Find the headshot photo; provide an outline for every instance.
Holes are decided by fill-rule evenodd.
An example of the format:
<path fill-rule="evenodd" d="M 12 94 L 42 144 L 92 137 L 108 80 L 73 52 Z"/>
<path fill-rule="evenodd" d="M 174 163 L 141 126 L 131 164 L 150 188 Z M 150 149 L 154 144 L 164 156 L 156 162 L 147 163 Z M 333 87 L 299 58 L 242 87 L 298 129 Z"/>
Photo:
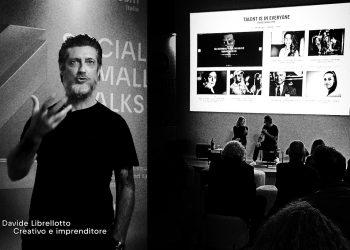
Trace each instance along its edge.
<path fill-rule="evenodd" d="M 310 71 L 306 73 L 306 81 L 307 97 L 341 97 L 341 93 L 339 89 L 339 86 L 337 74 L 339 74 L 334 71 L 331 70 L 327 71 Z"/>
<path fill-rule="evenodd" d="M 270 72 L 270 85 L 269 96 L 302 96 L 302 88 L 303 72 L 275 71 L 277 72 Z"/>
<path fill-rule="evenodd" d="M 225 94 L 226 92 L 226 71 L 198 71 L 197 74 L 197 94 Z"/>
<path fill-rule="evenodd" d="M 235 55 L 237 55 L 239 49 L 237 48 L 235 48 L 235 39 L 233 35 L 233 33 L 222 34 L 221 46 L 220 49 L 222 56 L 229 58 Z"/>
<path fill-rule="evenodd" d="M 282 57 L 280 58 L 289 57 L 298 57 L 303 56 L 304 52 L 305 36 L 305 31 L 285 31 L 277 32 L 279 31 L 275 31 L 271 33 L 271 57 Z"/>
<path fill-rule="evenodd" d="M 316 56 L 337 55 L 344 55 L 344 43 L 345 29 L 325 29 L 323 30 L 311 30 L 309 33 L 309 56 Z"/>
<path fill-rule="evenodd" d="M 201 34 L 197 34 L 197 67 L 219 67 L 242 66 L 262 66 L 262 55 L 263 31 L 257 32 L 231 32 L 223 33 Z"/>
<path fill-rule="evenodd" d="M 230 71 L 230 94 L 233 95 L 261 95 L 262 84 L 261 83 L 262 73 L 261 69 L 260 71 L 246 70 L 248 71 L 236 70 L 234 71 Z"/>

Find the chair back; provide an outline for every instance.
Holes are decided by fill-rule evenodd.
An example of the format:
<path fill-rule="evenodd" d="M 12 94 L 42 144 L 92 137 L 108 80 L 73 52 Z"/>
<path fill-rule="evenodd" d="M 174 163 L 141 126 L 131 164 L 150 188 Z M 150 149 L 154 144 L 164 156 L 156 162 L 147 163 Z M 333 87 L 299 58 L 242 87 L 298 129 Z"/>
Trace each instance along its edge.
<path fill-rule="evenodd" d="M 240 249 L 244 247 L 248 243 L 249 239 L 249 231 L 248 226 L 244 220 L 238 217 L 230 216 L 226 216 L 214 214 L 207 214 L 205 217 L 205 235 L 203 235 L 205 240 L 205 249 L 226 250 Z"/>
<path fill-rule="evenodd" d="M 273 185 L 264 185 L 256 188 L 256 195 L 264 197 L 266 201 L 266 206 L 264 210 L 264 216 L 267 216 L 269 213 L 275 202 L 277 195 L 277 188 Z"/>
<path fill-rule="evenodd" d="M 256 169 L 254 169 L 254 180 L 257 188 L 258 187 L 265 185 L 266 175 L 264 171 Z"/>

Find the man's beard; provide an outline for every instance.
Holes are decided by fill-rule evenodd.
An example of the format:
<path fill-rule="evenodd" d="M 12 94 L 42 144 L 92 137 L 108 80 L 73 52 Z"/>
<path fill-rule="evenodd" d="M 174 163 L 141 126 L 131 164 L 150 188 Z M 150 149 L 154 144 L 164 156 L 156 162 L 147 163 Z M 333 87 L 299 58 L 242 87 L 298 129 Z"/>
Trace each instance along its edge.
<path fill-rule="evenodd" d="M 66 95 L 71 103 L 77 103 L 82 102 L 86 100 L 91 96 L 95 89 L 97 85 L 97 82 L 95 81 L 92 83 L 94 84 L 88 85 L 89 89 L 89 91 L 82 93 L 83 92 L 73 90 L 73 86 L 70 86 L 69 89 L 66 90 Z"/>

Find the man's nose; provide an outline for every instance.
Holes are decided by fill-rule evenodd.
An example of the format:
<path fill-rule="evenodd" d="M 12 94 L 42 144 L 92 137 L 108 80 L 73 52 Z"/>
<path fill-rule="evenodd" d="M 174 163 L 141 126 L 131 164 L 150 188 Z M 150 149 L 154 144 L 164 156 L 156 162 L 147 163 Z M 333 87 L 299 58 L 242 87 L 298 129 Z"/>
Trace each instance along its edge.
<path fill-rule="evenodd" d="M 83 73 L 87 72 L 86 71 L 86 66 L 84 62 L 83 62 L 79 65 L 78 72 Z"/>

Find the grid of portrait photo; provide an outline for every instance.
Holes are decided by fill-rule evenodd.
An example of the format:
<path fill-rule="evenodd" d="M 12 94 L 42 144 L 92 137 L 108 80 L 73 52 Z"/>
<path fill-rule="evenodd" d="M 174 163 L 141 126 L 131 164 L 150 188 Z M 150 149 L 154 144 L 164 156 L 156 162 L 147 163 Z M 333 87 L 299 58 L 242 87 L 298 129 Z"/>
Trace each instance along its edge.
<path fill-rule="evenodd" d="M 350 24 L 349 19 L 350 3 L 341 3 L 337 4 L 301 6 L 282 8 L 276 8 L 190 13 L 190 111 L 298 114 L 349 115 L 350 105 L 350 86 L 347 82 L 347 73 L 350 63 L 350 57 L 348 53 L 350 49 Z M 325 20 L 323 16 L 318 13 L 336 13 L 337 18 Z"/>
<path fill-rule="evenodd" d="M 338 61 L 344 54 L 344 44 L 345 28 L 337 29 L 327 27 L 319 30 L 290 30 L 247 32 L 236 32 L 197 34 L 197 94 L 222 95 L 232 96 L 241 95 L 279 97 L 303 97 L 307 98 L 336 97 L 341 97 L 341 83 L 337 80 L 342 72 L 332 67 L 328 69 L 316 70 L 322 68 L 326 65 L 331 65 L 333 61 Z M 263 60 L 263 49 L 268 50 L 269 57 Z"/>

